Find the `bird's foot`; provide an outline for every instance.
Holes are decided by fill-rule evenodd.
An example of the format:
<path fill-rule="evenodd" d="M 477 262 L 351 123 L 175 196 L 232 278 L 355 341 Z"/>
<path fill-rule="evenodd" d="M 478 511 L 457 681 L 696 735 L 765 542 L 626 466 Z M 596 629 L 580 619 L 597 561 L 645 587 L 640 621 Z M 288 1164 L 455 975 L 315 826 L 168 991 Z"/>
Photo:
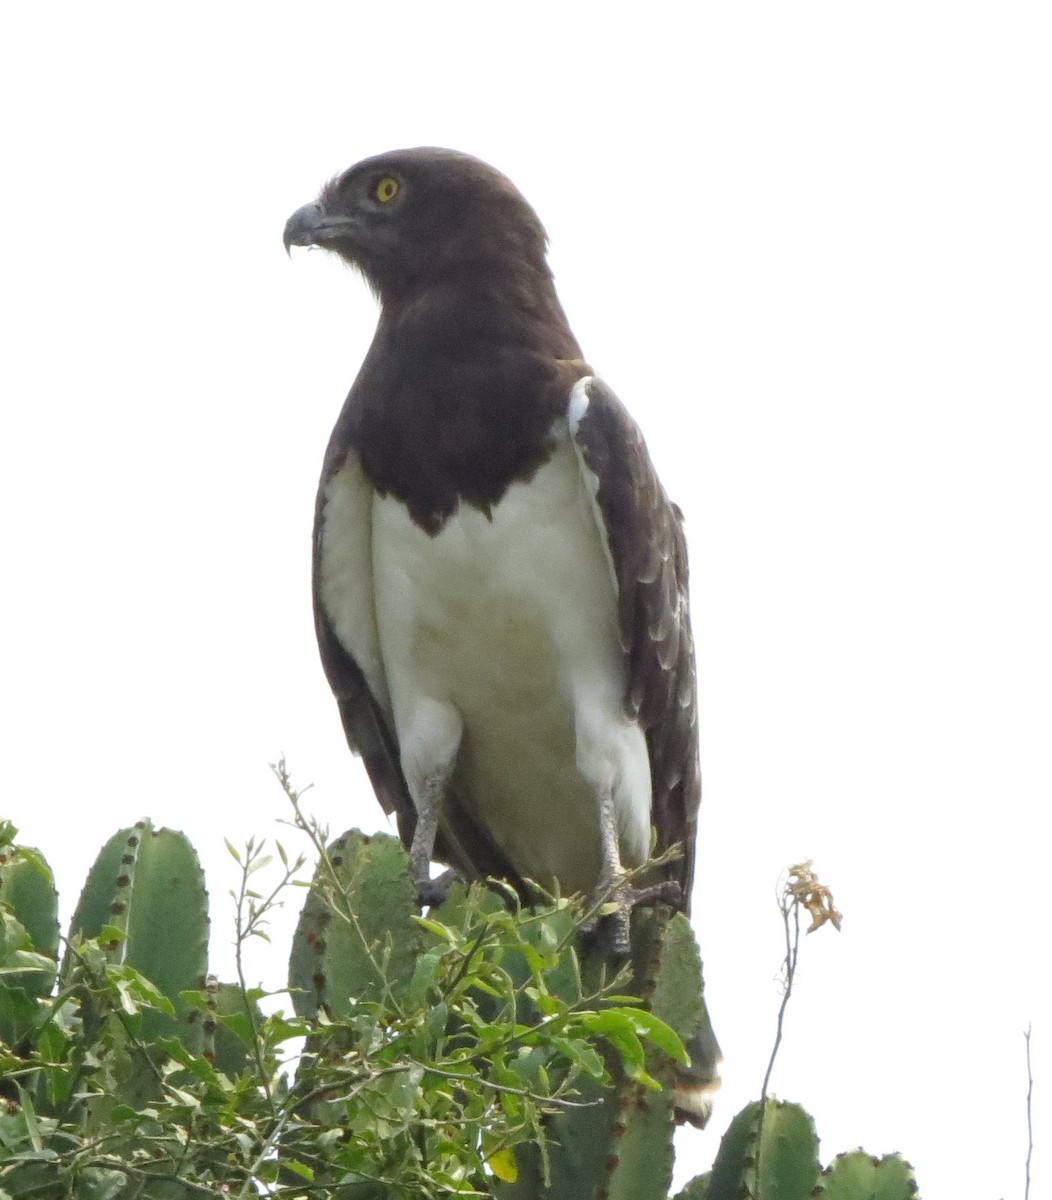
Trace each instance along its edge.
<path fill-rule="evenodd" d="M 611 946 L 616 955 L 628 955 L 631 947 L 630 935 L 631 917 L 633 911 L 637 906 L 664 903 L 678 908 L 682 906 L 683 896 L 679 882 L 667 881 L 642 887 L 633 886 L 629 877 L 623 876 L 612 886 L 605 884 L 600 886 L 590 906 L 595 909 L 595 914 L 581 927 L 586 934 L 593 932 L 604 917 L 609 920 L 611 932 Z"/>
<path fill-rule="evenodd" d="M 459 881 L 459 876 L 452 870 L 447 870 L 435 878 L 427 877 L 416 879 L 417 900 L 421 908 L 435 907 L 445 901 L 453 884 Z"/>

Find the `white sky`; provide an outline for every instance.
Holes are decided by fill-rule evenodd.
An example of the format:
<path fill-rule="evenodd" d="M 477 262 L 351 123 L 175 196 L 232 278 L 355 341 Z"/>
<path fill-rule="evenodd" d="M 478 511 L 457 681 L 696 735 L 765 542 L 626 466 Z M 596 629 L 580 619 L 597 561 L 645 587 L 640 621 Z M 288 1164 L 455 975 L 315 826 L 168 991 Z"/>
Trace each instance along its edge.
<path fill-rule="evenodd" d="M 779 3 L 647 4 L 624 16 L 609 4 L 314 6 L 7 5 L 0 20 L 0 101 L 5 111 L 0 471 L 4 573 L 0 697 L 7 811 L 56 866 L 67 917 L 91 859 L 108 833 L 142 815 L 188 831 L 207 865 L 219 967 L 229 962 L 231 864 L 221 840 L 274 835 L 287 810 L 266 766 L 282 752 L 331 829 L 383 827 L 360 766 L 351 762 L 316 656 L 309 606 L 309 539 L 314 489 L 326 437 L 373 330 L 374 304 L 356 277 L 322 254 L 283 256 L 282 223 L 329 176 L 367 154 L 410 144 L 447 144 L 491 160 L 519 184 L 547 223 L 560 291 L 584 350 L 641 422 L 668 489 L 688 513 L 701 684 L 704 797 L 696 904 L 714 1019 L 728 1062 L 713 1131 L 682 1138 L 678 1180 L 707 1167 L 726 1122 L 760 1087 L 774 1028 L 782 934 L 772 896 L 782 867 L 810 855 L 845 913 L 844 930 L 809 940 L 773 1088 L 815 1113 L 825 1158 L 858 1144 L 911 1157 L 926 1198 L 1022 1197 L 1025 1139 L 1023 1027 L 1034 1022 L 1036 1197 L 1052 1187 L 1052 1011 L 1048 885 L 1052 632 L 1050 420 L 1052 281 L 1052 14 L 1042 3 Z M 255 968 L 273 987 L 283 980 L 286 936 Z"/>

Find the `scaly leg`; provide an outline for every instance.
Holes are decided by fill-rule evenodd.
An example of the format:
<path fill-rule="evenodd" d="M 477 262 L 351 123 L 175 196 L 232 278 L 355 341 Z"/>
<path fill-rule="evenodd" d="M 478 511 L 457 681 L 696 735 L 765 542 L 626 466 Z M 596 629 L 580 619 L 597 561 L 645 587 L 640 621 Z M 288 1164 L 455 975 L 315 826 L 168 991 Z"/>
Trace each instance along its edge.
<path fill-rule="evenodd" d="M 449 782 L 454 770 L 463 730 L 460 715 L 452 705 L 418 694 L 397 722 L 403 772 L 416 810 L 417 820 L 409 852 L 409 865 L 421 905 L 426 907 L 441 902 L 447 893 L 451 880 L 448 875 L 431 880 L 430 869 L 439 823 Z"/>
<path fill-rule="evenodd" d="M 440 770 L 426 777 L 417 802 L 417 823 L 409 853 L 409 867 L 417 890 L 418 902 L 424 907 L 438 904 L 445 899 L 454 876 L 449 870 L 434 880 L 430 876 L 430 864 L 434 850 L 440 812 L 449 775 L 449 770 Z"/>
<path fill-rule="evenodd" d="M 678 882 L 668 881 L 641 888 L 634 887 L 628 879 L 621 861 L 617 833 L 617 825 L 612 792 L 608 787 L 600 791 L 598 807 L 601 855 L 600 878 L 592 902 L 608 897 L 617 905 L 611 917 L 613 928 L 612 946 L 615 954 L 626 955 L 630 952 L 630 926 L 632 909 L 639 904 L 664 902 L 679 906 L 682 902 L 682 892 Z"/>

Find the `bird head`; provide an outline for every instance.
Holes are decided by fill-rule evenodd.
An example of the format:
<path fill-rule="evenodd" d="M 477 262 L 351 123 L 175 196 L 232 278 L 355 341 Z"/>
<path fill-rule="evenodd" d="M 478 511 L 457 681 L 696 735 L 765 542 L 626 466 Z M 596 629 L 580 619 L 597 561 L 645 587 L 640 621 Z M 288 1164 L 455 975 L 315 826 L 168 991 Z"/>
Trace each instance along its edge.
<path fill-rule="evenodd" d="M 284 231 L 284 246 L 318 246 L 332 251 L 360 270 L 382 300 L 412 288 L 414 281 L 462 277 L 469 280 L 491 266 L 518 274 L 525 270 L 550 276 L 545 259 L 547 237 L 534 211 L 507 178 L 483 162 L 465 154 L 438 148 L 418 148 L 391 152 L 363 160 L 326 184 L 317 201 L 301 207 L 289 218 Z"/>

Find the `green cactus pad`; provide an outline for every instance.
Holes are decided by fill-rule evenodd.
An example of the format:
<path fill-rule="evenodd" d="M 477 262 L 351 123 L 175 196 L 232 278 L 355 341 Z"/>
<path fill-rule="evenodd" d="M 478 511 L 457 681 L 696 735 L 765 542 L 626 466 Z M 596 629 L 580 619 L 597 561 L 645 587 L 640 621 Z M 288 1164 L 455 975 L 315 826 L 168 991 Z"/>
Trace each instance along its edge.
<path fill-rule="evenodd" d="M 128 873 L 137 860 L 138 846 L 150 824 L 144 821 L 135 827 L 118 831 L 104 844 L 88 874 L 69 929 L 70 940 L 78 936 L 85 938 L 96 938 L 105 926 L 112 926 L 126 933 L 128 907 L 124 895 L 130 884 Z M 114 946 L 111 951 L 114 961 L 119 961 L 123 951 L 119 946 Z"/>
<path fill-rule="evenodd" d="M 128 922 L 125 961 L 151 980 L 170 999 L 176 1003 L 181 991 L 201 985 L 205 976 L 208 932 L 207 899 L 201 868 L 193 847 L 183 834 L 169 829 L 162 829 L 147 835 L 141 841 Z"/>
<path fill-rule="evenodd" d="M 217 983 L 211 977 L 206 988 L 207 997 L 203 1022 L 203 1052 L 220 1072 L 232 1079 L 254 1065 L 253 1048 L 254 1030 L 262 1026 L 264 1018 L 258 1003 L 247 998 L 240 985 L 235 983 Z"/>
<path fill-rule="evenodd" d="M 711 1173 L 707 1200 L 739 1200 L 743 1196 L 763 1200 L 809 1200 L 818 1178 L 817 1139 L 812 1118 L 799 1106 L 770 1099 L 749 1105 L 736 1116 L 724 1136 Z"/>
<path fill-rule="evenodd" d="M 710 1188 L 712 1176 L 711 1171 L 701 1175 L 695 1176 L 676 1196 L 673 1200 L 710 1200 L 711 1194 Z"/>
<path fill-rule="evenodd" d="M 174 1004 L 179 1018 L 177 1028 L 185 1035 L 188 1014 L 179 993 L 202 987 L 206 970 L 208 928 L 207 899 L 201 868 L 193 847 L 182 833 L 164 828 L 155 831 L 147 820 L 118 832 L 104 845 L 89 875 L 72 921 L 70 937 L 97 938 L 107 924 L 121 930 L 125 939 L 110 950 L 114 961 L 131 967 L 146 977 Z M 148 1039 L 175 1033 L 170 1018 L 158 1011 L 143 1012 L 142 1035 Z"/>
<path fill-rule="evenodd" d="M 25 931 L 28 936 L 32 951 L 57 963 L 59 929 L 57 912 L 58 898 L 50 868 L 41 854 L 36 849 L 5 847 L 0 865 L 0 900 Z M 42 997 L 50 993 L 55 979 L 56 967 L 21 972 L 16 976 L 7 975 L 7 986 L 17 986 L 28 995 Z"/>
<path fill-rule="evenodd" d="M 671 1179 L 673 1162 L 672 1134 L 674 1126 L 671 1092 L 668 1088 L 655 1092 L 633 1086 L 627 1122 L 622 1133 L 616 1119 L 613 1128 L 615 1137 L 613 1150 L 607 1164 L 609 1175 L 606 1196 L 609 1200 L 641 1200 L 666 1196 Z M 625 1113 L 623 1100 L 619 1111 Z"/>
<path fill-rule="evenodd" d="M 327 849 L 327 861 L 320 862 L 295 932 L 289 966 L 289 979 L 296 1011 L 302 1016 L 314 1017 L 323 1009 L 331 1018 L 349 1015 L 353 1001 L 381 1001 L 402 995 L 412 979 L 421 939 L 414 920 L 418 904 L 404 849 L 396 838 L 385 835 L 367 836 L 354 829 L 338 839 Z"/>
<path fill-rule="evenodd" d="M 693 931 L 685 917 L 662 908 L 637 910 L 633 915 L 632 942 L 633 986 L 653 1015 L 666 1024 L 686 1043 L 696 1036 L 706 1018 L 701 985 L 701 959 Z M 672 1134 L 674 1129 L 672 1096 L 673 1060 L 652 1045 L 647 1050 L 647 1071 L 665 1084 L 659 1093 L 622 1083 L 617 1117 L 612 1126 L 613 1143 L 607 1161 L 608 1181 L 606 1195 L 612 1200 L 631 1200 L 635 1197 L 665 1196 L 671 1179 L 673 1160 Z"/>
<path fill-rule="evenodd" d="M 646 1071 L 665 1085 L 655 1091 L 623 1078 L 612 1090 L 587 1080 L 581 1087 L 581 1099 L 590 1106 L 558 1113 L 545 1126 L 551 1185 L 545 1190 L 542 1154 L 536 1145 L 520 1146 L 516 1154 L 520 1175 L 514 1184 L 497 1184 L 494 1194 L 504 1200 L 645 1200 L 666 1197 L 673 1163 L 672 1060 L 654 1044 L 647 1044 Z M 639 910 L 633 915 L 631 963 L 633 980 L 626 988 L 685 1041 L 697 1034 L 705 1018 L 699 953 L 690 926 L 682 916 L 669 919 L 667 910 Z M 603 976 L 610 976 L 619 964 L 600 943 L 581 955 L 580 976 L 591 991 Z M 567 985 L 578 975 L 567 974 Z"/>
<path fill-rule="evenodd" d="M 685 916 L 678 912 L 665 922 L 661 910 L 648 910 L 639 914 L 637 923 L 650 922 L 655 933 L 648 939 L 657 952 L 647 973 L 649 978 L 651 1011 L 674 1030 L 685 1044 L 697 1034 L 704 1018 L 705 1009 L 701 985 L 702 969 L 700 953 L 694 933 Z M 638 944 L 643 940 L 637 935 L 634 944 Z M 659 934 L 661 939 L 654 943 L 654 936 Z"/>
<path fill-rule="evenodd" d="M 596 1200 L 607 1173 L 612 1147 L 612 1124 L 615 1107 L 613 1093 L 586 1079 L 581 1086 L 579 1099 L 586 1107 L 559 1113 L 548 1122 L 545 1129 L 546 1148 L 550 1177 L 550 1188 L 544 1188 L 544 1165 L 540 1147 L 532 1142 L 516 1147 L 515 1156 L 519 1175 L 513 1184 L 494 1181 L 493 1194 L 497 1200 Z M 644 1193 L 638 1200 L 647 1200 Z"/>
<path fill-rule="evenodd" d="M 768 1099 L 764 1104 L 758 1159 L 758 1193 L 761 1197 L 776 1196 L 780 1199 L 799 1196 L 804 1200 L 811 1195 L 817 1179 L 818 1142 L 813 1119 L 801 1106 Z"/>
<path fill-rule="evenodd" d="M 909 1200 L 917 1194 L 917 1184 L 911 1165 L 898 1155 L 889 1155 L 878 1159 L 859 1149 L 839 1155 L 822 1174 L 814 1193 L 816 1197 L 823 1197 L 827 1200 Z"/>

